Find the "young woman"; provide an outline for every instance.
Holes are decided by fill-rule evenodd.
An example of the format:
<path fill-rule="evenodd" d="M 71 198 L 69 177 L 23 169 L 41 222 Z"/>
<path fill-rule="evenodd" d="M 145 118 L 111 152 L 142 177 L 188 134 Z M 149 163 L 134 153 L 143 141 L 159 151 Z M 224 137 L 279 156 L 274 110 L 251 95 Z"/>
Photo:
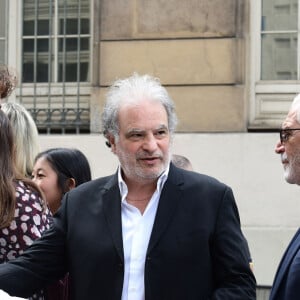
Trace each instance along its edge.
<path fill-rule="evenodd" d="M 79 149 L 61 148 L 52 148 L 38 154 L 35 160 L 32 176 L 33 181 L 37 184 L 42 191 L 49 207 L 53 214 L 57 211 L 60 206 L 64 194 L 70 190 L 83 183 L 91 180 L 91 172 L 88 160 L 84 154 Z"/>
<path fill-rule="evenodd" d="M 16 167 L 15 146 L 13 131 L 9 120 L 2 110 L 0 110 L 0 139 L 1 143 L 0 150 L 0 243 L 1 247 L 0 256 L 0 263 L 4 263 L 17 257 L 36 239 L 40 237 L 43 231 L 50 227 L 51 215 L 49 211 L 38 187 L 33 182 L 18 171 Z M 42 291 L 34 295 L 32 299 L 44 299 Z"/>
<path fill-rule="evenodd" d="M 42 191 L 49 207 L 54 215 L 59 208 L 64 194 L 70 190 L 83 183 L 91 180 L 91 173 L 89 163 L 85 155 L 80 151 L 76 149 L 64 148 L 52 148 L 38 154 L 36 158 L 32 174 L 32 178 Z M 69 279 L 67 274 L 63 279 L 47 287 L 46 292 L 46 300 L 64 300 L 69 299 L 68 289 Z"/>

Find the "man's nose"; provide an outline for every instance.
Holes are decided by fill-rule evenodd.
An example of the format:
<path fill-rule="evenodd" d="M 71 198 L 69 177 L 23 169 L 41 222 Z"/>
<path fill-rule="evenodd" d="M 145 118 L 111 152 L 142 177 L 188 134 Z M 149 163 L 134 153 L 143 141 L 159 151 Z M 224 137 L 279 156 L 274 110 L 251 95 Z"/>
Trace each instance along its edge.
<path fill-rule="evenodd" d="M 157 148 L 157 141 L 154 135 L 153 134 L 149 134 L 145 137 L 143 145 L 143 149 L 148 151 L 151 152 L 155 151 Z"/>

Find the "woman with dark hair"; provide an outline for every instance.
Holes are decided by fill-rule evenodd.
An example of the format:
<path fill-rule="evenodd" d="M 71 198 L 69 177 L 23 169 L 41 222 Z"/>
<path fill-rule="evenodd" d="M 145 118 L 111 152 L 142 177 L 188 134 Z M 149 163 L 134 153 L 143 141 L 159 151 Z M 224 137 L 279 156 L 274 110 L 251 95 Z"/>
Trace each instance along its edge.
<path fill-rule="evenodd" d="M 62 198 L 65 193 L 83 183 L 91 180 L 91 172 L 88 160 L 84 154 L 79 149 L 63 148 L 51 148 L 38 154 L 36 157 L 32 174 L 32 179 L 39 187 L 43 193 L 50 209 L 54 215 L 60 207 Z M 62 279 L 47 287 L 45 292 L 47 300 L 64 300 L 69 299 L 68 286 L 69 285 L 68 274 Z"/>
<path fill-rule="evenodd" d="M 43 231 L 49 228 L 51 217 L 50 213 L 39 189 L 36 184 L 19 172 L 16 167 L 15 148 L 15 144 L 13 132 L 10 121 L 3 111 L 0 109 L 0 140 L 1 142 L 0 151 L 0 240 L 1 249 L 0 256 L 0 263 L 4 263 L 17 257 L 36 239 L 40 237 Z M 32 296 L 30 299 L 44 299 L 42 291 Z"/>
<path fill-rule="evenodd" d="M 32 174 L 32 178 L 42 191 L 46 199 L 48 206 L 53 214 L 57 211 L 60 206 L 63 195 L 67 192 L 83 183 L 91 180 L 91 172 L 88 160 L 84 154 L 79 149 L 61 148 L 52 148 L 38 154 L 36 158 Z"/>

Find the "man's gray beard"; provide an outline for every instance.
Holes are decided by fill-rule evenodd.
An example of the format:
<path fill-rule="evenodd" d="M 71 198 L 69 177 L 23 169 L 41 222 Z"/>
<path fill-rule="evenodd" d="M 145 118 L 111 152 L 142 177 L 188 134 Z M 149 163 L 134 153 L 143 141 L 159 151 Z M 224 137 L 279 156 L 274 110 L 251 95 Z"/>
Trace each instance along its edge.
<path fill-rule="evenodd" d="M 289 160 L 289 164 L 286 167 L 284 171 L 284 177 L 287 182 L 291 184 L 295 184 L 300 185 L 300 153 L 295 156 L 294 157 L 293 159 Z"/>

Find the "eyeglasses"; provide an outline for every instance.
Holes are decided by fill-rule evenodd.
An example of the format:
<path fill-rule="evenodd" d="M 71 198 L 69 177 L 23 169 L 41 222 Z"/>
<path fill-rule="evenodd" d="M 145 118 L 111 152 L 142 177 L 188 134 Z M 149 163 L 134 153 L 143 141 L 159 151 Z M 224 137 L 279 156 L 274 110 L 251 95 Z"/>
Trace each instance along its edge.
<path fill-rule="evenodd" d="M 280 140 L 281 144 L 282 144 L 288 141 L 291 136 L 292 136 L 292 132 L 298 130 L 300 130 L 300 128 L 288 128 L 284 129 L 280 129 L 279 132 L 280 136 Z"/>

